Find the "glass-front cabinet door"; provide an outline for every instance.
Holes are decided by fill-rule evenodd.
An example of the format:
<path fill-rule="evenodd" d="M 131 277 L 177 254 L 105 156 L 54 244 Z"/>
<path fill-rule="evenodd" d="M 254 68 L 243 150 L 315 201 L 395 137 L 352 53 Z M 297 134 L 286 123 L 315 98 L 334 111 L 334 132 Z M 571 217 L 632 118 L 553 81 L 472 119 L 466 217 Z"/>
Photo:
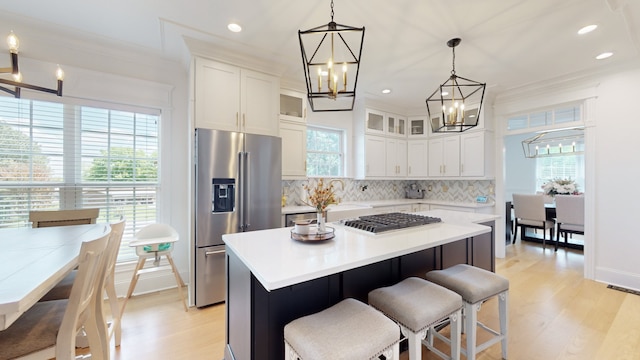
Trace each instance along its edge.
<path fill-rule="evenodd" d="M 407 119 L 398 115 L 392 114 L 387 114 L 387 134 L 394 136 L 401 137 L 406 137 L 407 132 L 406 127 L 407 129 Z"/>
<path fill-rule="evenodd" d="M 387 128 L 385 122 L 385 113 L 370 109 L 366 109 L 366 132 L 370 133 L 383 135 L 386 131 Z"/>
<path fill-rule="evenodd" d="M 408 137 L 425 137 L 427 134 L 427 128 L 428 124 L 426 120 L 427 116 L 421 117 L 423 116 L 418 116 L 414 117 L 408 117 Z"/>

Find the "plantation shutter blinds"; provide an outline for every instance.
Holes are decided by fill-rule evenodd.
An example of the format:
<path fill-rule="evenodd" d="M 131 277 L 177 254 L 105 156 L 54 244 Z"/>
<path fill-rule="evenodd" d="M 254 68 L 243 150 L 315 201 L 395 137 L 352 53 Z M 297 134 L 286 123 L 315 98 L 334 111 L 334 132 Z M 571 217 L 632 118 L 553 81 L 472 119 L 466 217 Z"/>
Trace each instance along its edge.
<path fill-rule="evenodd" d="M 95 207 L 100 208 L 99 222 L 116 221 L 122 214 L 127 219 L 118 261 L 124 261 L 136 258 L 134 249 L 128 246 L 128 242 L 140 228 L 157 220 L 157 192 L 159 188 L 158 170 L 159 166 L 159 112 L 149 111 L 139 112 L 89 106 L 0 97 L 0 228 L 29 226 L 28 215 L 30 210 L 51 210 Z"/>

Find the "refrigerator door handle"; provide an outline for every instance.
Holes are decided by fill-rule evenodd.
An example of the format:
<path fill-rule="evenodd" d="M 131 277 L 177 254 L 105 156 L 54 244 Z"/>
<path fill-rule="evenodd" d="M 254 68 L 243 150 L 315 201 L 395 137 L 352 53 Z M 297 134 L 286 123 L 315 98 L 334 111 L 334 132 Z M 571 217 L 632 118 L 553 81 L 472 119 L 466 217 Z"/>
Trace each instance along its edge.
<path fill-rule="evenodd" d="M 237 174 L 238 182 L 238 199 L 240 204 L 238 213 L 239 213 L 239 230 L 241 233 L 244 229 L 244 218 L 245 196 L 244 190 L 245 186 L 244 170 L 243 152 L 238 152 L 238 176 Z"/>
<path fill-rule="evenodd" d="M 224 254 L 225 252 L 225 250 L 218 250 L 216 251 L 207 251 L 205 252 L 205 256 L 207 256 L 219 254 Z"/>
<path fill-rule="evenodd" d="M 250 152 L 245 152 L 246 159 L 245 164 L 245 172 L 244 176 L 246 196 L 244 207 L 246 217 L 244 223 L 244 229 L 249 230 L 251 220 L 249 216 L 250 212 L 247 209 L 249 208 L 249 204 L 251 204 L 251 193 L 250 189 L 251 189 L 250 183 L 251 179 L 250 168 L 251 168 L 250 163 L 251 159 L 250 158 Z"/>

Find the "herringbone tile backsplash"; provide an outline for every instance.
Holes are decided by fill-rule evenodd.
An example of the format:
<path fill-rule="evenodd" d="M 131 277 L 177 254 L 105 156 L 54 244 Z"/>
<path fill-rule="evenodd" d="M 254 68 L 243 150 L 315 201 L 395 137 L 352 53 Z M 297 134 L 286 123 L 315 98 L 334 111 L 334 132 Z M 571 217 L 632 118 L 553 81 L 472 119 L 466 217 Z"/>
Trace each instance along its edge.
<path fill-rule="evenodd" d="M 476 196 L 481 195 L 487 196 L 490 200 L 494 199 L 495 182 L 490 180 L 425 180 L 415 181 L 393 180 L 364 180 L 342 179 L 344 186 L 339 182 L 333 182 L 336 195 L 341 202 L 385 200 L 402 199 L 406 197 L 406 192 L 413 183 L 419 189 L 424 190 L 425 199 L 459 202 L 475 202 Z M 282 190 L 287 199 L 287 206 L 302 205 L 306 195 L 302 185 L 308 184 L 314 187 L 318 179 L 311 178 L 307 180 L 282 180 Z M 332 179 L 324 179 L 328 181 Z"/>

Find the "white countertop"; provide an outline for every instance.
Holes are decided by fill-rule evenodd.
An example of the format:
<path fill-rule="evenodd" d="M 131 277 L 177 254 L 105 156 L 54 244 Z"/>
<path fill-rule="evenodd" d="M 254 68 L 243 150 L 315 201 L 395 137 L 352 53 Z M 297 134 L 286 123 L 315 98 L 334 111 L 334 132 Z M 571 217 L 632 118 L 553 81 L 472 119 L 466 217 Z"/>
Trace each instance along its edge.
<path fill-rule="evenodd" d="M 470 202 L 463 202 L 447 201 L 427 199 L 393 199 L 389 200 L 354 201 L 343 202 L 337 205 L 332 205 L 336 210 L 356 207 L 369 208 L 414 204 L 427 204 L 453 206 L 472 208 L 483 208 L 492 207 L 496 204 L 493 202 L 484 203 Z M 299 206 L 291 205 L 282 208 L 282 214 L 290 214 L 310 212 L 316 211 L 313 207 L 304 205 Z M 331 212 L 331 206 L 329 210 Z"/>
<path fill-rule="evenodd" d="M 464 224 L 469 223 L 482 223 L 495 220 L 500 218 L 500 215 L 481 213 L 474 213 L 458 211 L 447 210 L 441 209 L 430 210 L 430 211 L 419 212 L 415 213 L 418 214 L 441 218 L 443 222 L 450 223 Z"/>
<path fill-rule="evenodd" d="M 444 222 L 377 234 L 369 234 L 363 231 L 345 227 L 337 223 L 327 223 L 328 226 L 335 228 L 335 238 L 326 241 L 313 243 L 295 241 L 291 239 L 291 227 L 232 234 L 226 234 L 222 236 L 228 251 L 234 252 L 260 282 L 269 291 L 400 256 L 489 232 L 491 228 L 471 223 L 495 219 L 494 215 L 486 214 L 464 213 L 442 210 L 420 212 L 424 215 L 441 217 Z"/>

